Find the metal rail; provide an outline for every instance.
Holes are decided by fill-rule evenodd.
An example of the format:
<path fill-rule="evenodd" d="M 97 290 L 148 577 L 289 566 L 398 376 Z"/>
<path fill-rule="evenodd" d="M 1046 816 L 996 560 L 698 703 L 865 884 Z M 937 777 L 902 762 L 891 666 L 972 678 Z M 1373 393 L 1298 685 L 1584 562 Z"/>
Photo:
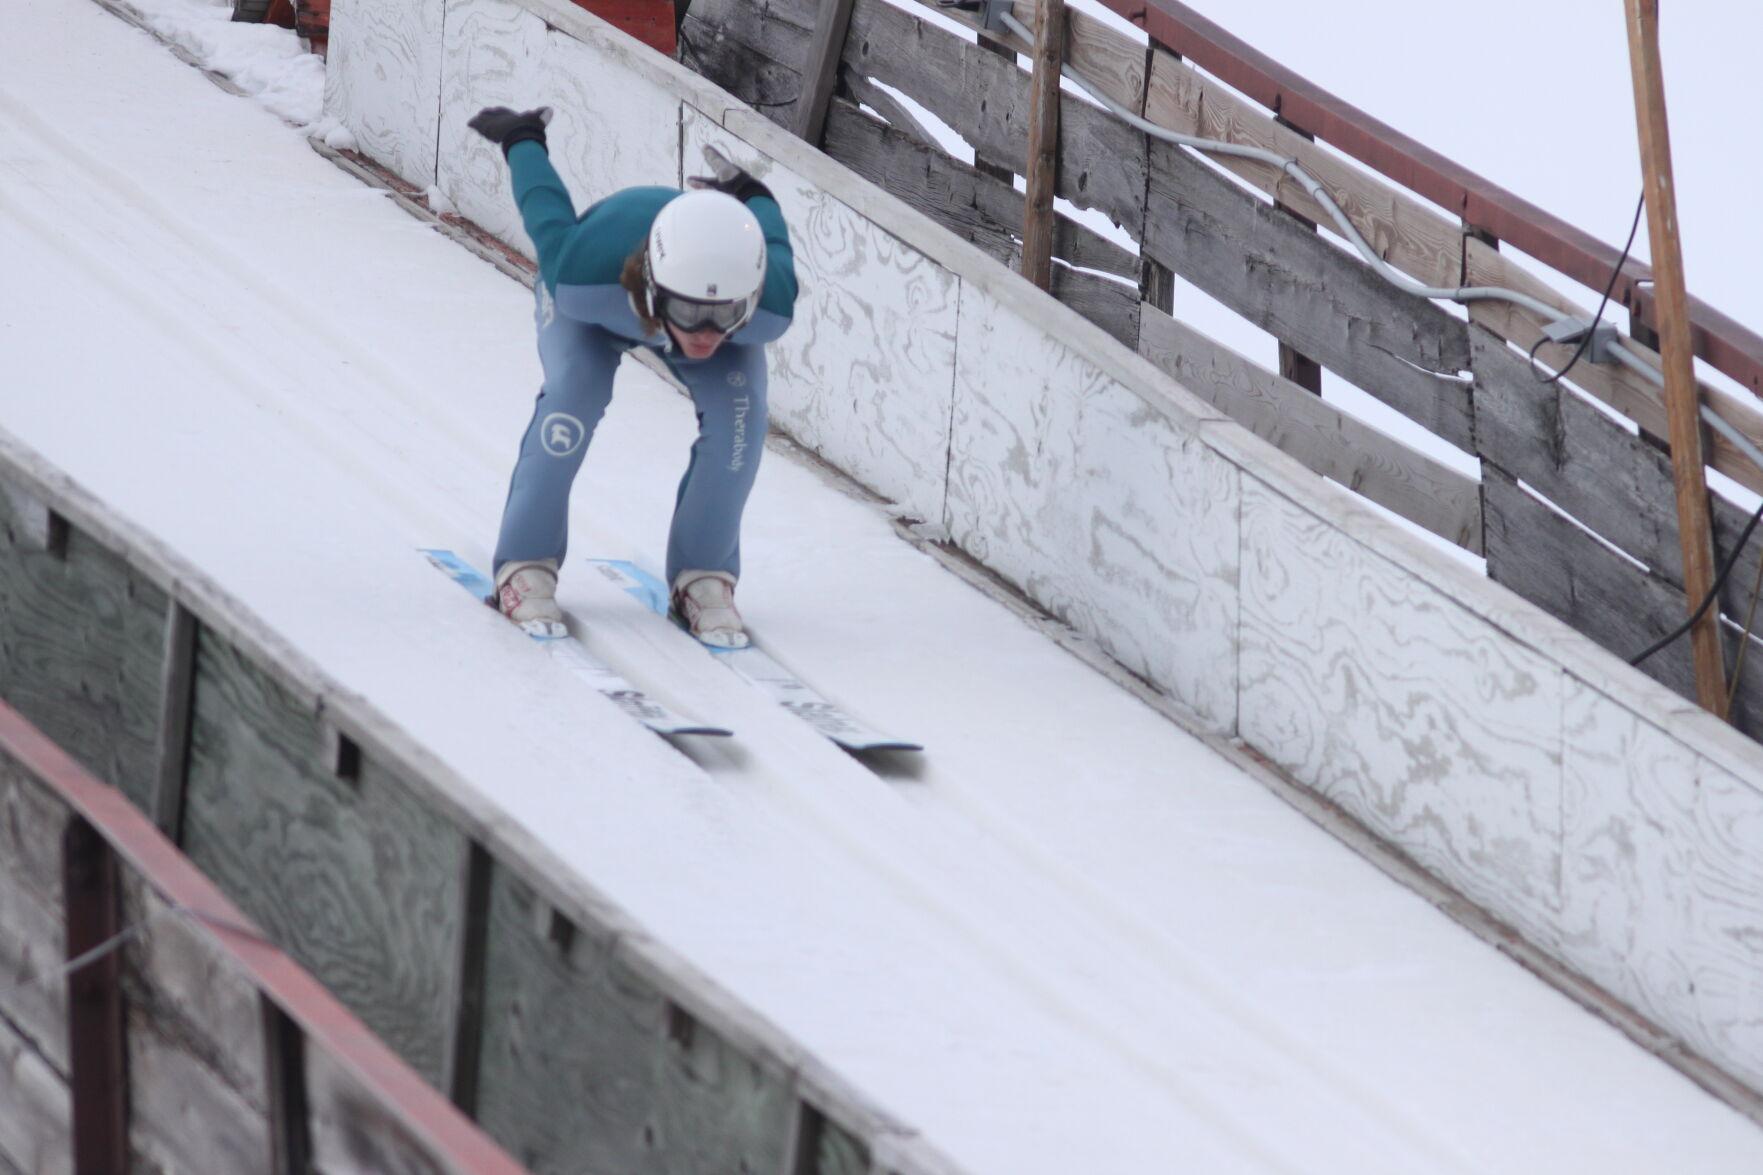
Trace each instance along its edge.
<path fill-rule="evenodd" d="M 1188 60 L 1277 113 L 1283 120 L 1348 154 L 1398 184 L 1458 214 L 1470 227 L 1487 232 L 1595 290 L 1604 286 L 1620 257 L 1620 251 L 1400 132 L 1276 62 L 1177 0 L 1100 0 L 1112 10 L 1146 31 L 1154 42 Z M 1688 307 L 1694 353 L 1759 396 L 1763 394 L 1763 337 L 1693 296 Z M 1650 267 L 1631 258 L 1624 263 L 1614 292 L 1639 320 L 1656 330 L 1652 295 L 1640 284 L 1651 280 Z"/>

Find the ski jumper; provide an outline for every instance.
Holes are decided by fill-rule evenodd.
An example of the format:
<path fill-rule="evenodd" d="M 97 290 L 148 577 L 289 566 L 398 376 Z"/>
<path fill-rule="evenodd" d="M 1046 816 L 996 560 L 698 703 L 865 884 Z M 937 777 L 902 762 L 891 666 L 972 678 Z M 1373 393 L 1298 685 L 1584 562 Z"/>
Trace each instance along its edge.
<path fill-rule="evenodd" d="M 798 288 L 788 232 L 778 205 L 769 195 L 753 195 L 746 203 L 763 230 L 767 248 L 766 274 L 758 308 L 750 321 L 727 338 L 710 358 L 694 362 L 676 351 L 664 330 L 645 334 L 619 277 L 627 258 L 645 245 L 655 215 L 682 191 L 665 186 L 624 189 L 591 206 L 577 219 L 572 200 L 541 144 L 517 142 L 508 153 L 515 200 L 538 256 L 540 275 L 535 287 L 538 345 L 544 379 L 512 476 L 494 559 L 493 575 L 508 562 L 551 559 L 561 566 L 566 551 L 569 492 L 597 425 L 610 401 L 614 376 L 623 353 L 639 345 L 657 352 L 688 390 L 696 408 L 699 432 L 677 494 L 665 563 L 669 584 L 684 570 L 714 570 L 740 576 L 740 521 L 758 469 L 768 422 L 765 345 L 781 336 L 791 321 Z"/>

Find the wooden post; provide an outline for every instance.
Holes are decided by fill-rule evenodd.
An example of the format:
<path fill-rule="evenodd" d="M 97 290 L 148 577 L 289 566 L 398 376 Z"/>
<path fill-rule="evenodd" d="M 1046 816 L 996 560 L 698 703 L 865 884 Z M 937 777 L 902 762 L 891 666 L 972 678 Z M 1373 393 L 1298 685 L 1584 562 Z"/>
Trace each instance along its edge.
<path fill-rule="evenodd" d="M 1174 273 L 1144 254 L 1141 248 L 1140 296 L 1142 300 L 1166 314 L 1173 316 L 1174 298 Z M 1154 42 L 1146 45 L 1143 69 L 1145 81 L 1138 100 L 1136 112 L 1142 117 L 1148 117 L 1147 108 L 1156 55 L 1160 51 Z M 1146 172 L 1147 191 L 1141 205 L 1142 214 L 1149 201 L 1149 187 L 1151 180 L 1151 168 L 1147 165 Z M 1180 56 L 1172 53 L 1177 61 L 1181 60 Z"/>
<path fill-rule="evenodd" d="M 114 950 L 67 974 L 68 1051 L 74 1171 L 96 1175 L 127 1172 L 129 1164 L 129 1122 L 126 1021 L 121 988 L 121 955 Z M 119 890 L 115 855 L 108 842 L 83 818 L 75 816 L 63 834 L 63 868 L 66 954 L 70 961 L 111 942 L 120 930 Z"/>
<path fill-rule="evenodd" d="M 1280 376 L 1320 397 L 1322 390 L 1322 369 L 1317 361 L 1305 355 L 1289 344 L 1282 341 L 1278 343 L 1278 368 Z M 1317 224 L 1275 198 L 1275 206 L 1314 232 L 1317 228 Z M 1314 141 L 1314 135 L 1301 129 L 1281 116 L 1275 115 L 1275 121 L 1308 141 Z"/>
<path fill-rule="evenodd" d="M 1065 0 L 1039 0 L 1036 19 L 1024 221 L 1021 274 L 1044 290 L 1050 289 L 1053 236 L 1053 198 L 1058 162 L 1060 80 L 1066 25 Z"/>
<path fill-rule="evenodd" d="M 805 141 L 816 148 L 820 145 L 853 7 L 853 0 L 821 0 L 814 36 L 809 48 L 802 73 L 802 87 L 797 105 L 795 132 Z"/>
<path fill-rule="evenodd" d="M 1708 594 L 1714 579 L 1714 559 L 1702 440 L 1687 311 L 1687 300 L 1678 233 L 1667 117 L 1658 35 L 1658 0 L 1625 0 L 1632 72 L 1661 342 L 1666 404 L 1688 607 L 1692 612 Z M 1691 631 L 1698 703 L 1723 719 L 1727 713 L 1724 662 L 1719 630 L 1719 607 L 1714 606 Z"/>

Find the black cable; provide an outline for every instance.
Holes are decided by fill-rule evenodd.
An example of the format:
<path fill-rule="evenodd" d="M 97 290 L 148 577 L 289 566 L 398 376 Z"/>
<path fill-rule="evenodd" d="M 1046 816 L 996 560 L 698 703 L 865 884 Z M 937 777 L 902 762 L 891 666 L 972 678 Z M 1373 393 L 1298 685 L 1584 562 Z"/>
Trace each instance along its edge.
<path fill-rule="evenodd" d="M 1699 621 L 1714 602 L 1736 564 L 1753 532 L 1763 518 L 1763 506 L 1759 506 L 1740 535 L 1731 553 L 1720 570 L 1706 597 L 1687 621 L 1629 660 L 1630 665 L 1637 666 L 1654 654 L 1684 635 Z"/>
<path fill-rule="evenodd" d="M 1548 339 L 1545 335 L 1533 345 L 1528 354 L 1528 360 L 1533 374 L 1541 384 L 1553 384 L 1562 379 L 1580 360 L 1588 349 L 1628 257 L 1637 234 L 1645 199 L 1644 190 L 1637 204 L 1630 232 L 1618 261 L 1604 290 L 1590 327 L 1582 336 L 1577 348 L 1566 365 L 1554 375 L 1547 378 L 1540 376 L 1536 364 L 1535 354 Z"/>

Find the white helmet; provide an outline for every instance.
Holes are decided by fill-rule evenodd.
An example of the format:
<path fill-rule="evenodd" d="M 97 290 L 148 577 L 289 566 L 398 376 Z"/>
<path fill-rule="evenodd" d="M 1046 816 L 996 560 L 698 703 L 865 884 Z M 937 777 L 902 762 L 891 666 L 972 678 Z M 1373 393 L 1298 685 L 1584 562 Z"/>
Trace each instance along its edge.
<path fill-rule="evenodd" d="M 729 334 L 747 322 L 756 309 L 765 278 L 766 246 L 762 229 L 753 213 L 737 198 L 716 190 L 693 190 L 665 203 L 650 228 L 645 258 L 651 314 L 687 332 L 713 328 Z"/>

